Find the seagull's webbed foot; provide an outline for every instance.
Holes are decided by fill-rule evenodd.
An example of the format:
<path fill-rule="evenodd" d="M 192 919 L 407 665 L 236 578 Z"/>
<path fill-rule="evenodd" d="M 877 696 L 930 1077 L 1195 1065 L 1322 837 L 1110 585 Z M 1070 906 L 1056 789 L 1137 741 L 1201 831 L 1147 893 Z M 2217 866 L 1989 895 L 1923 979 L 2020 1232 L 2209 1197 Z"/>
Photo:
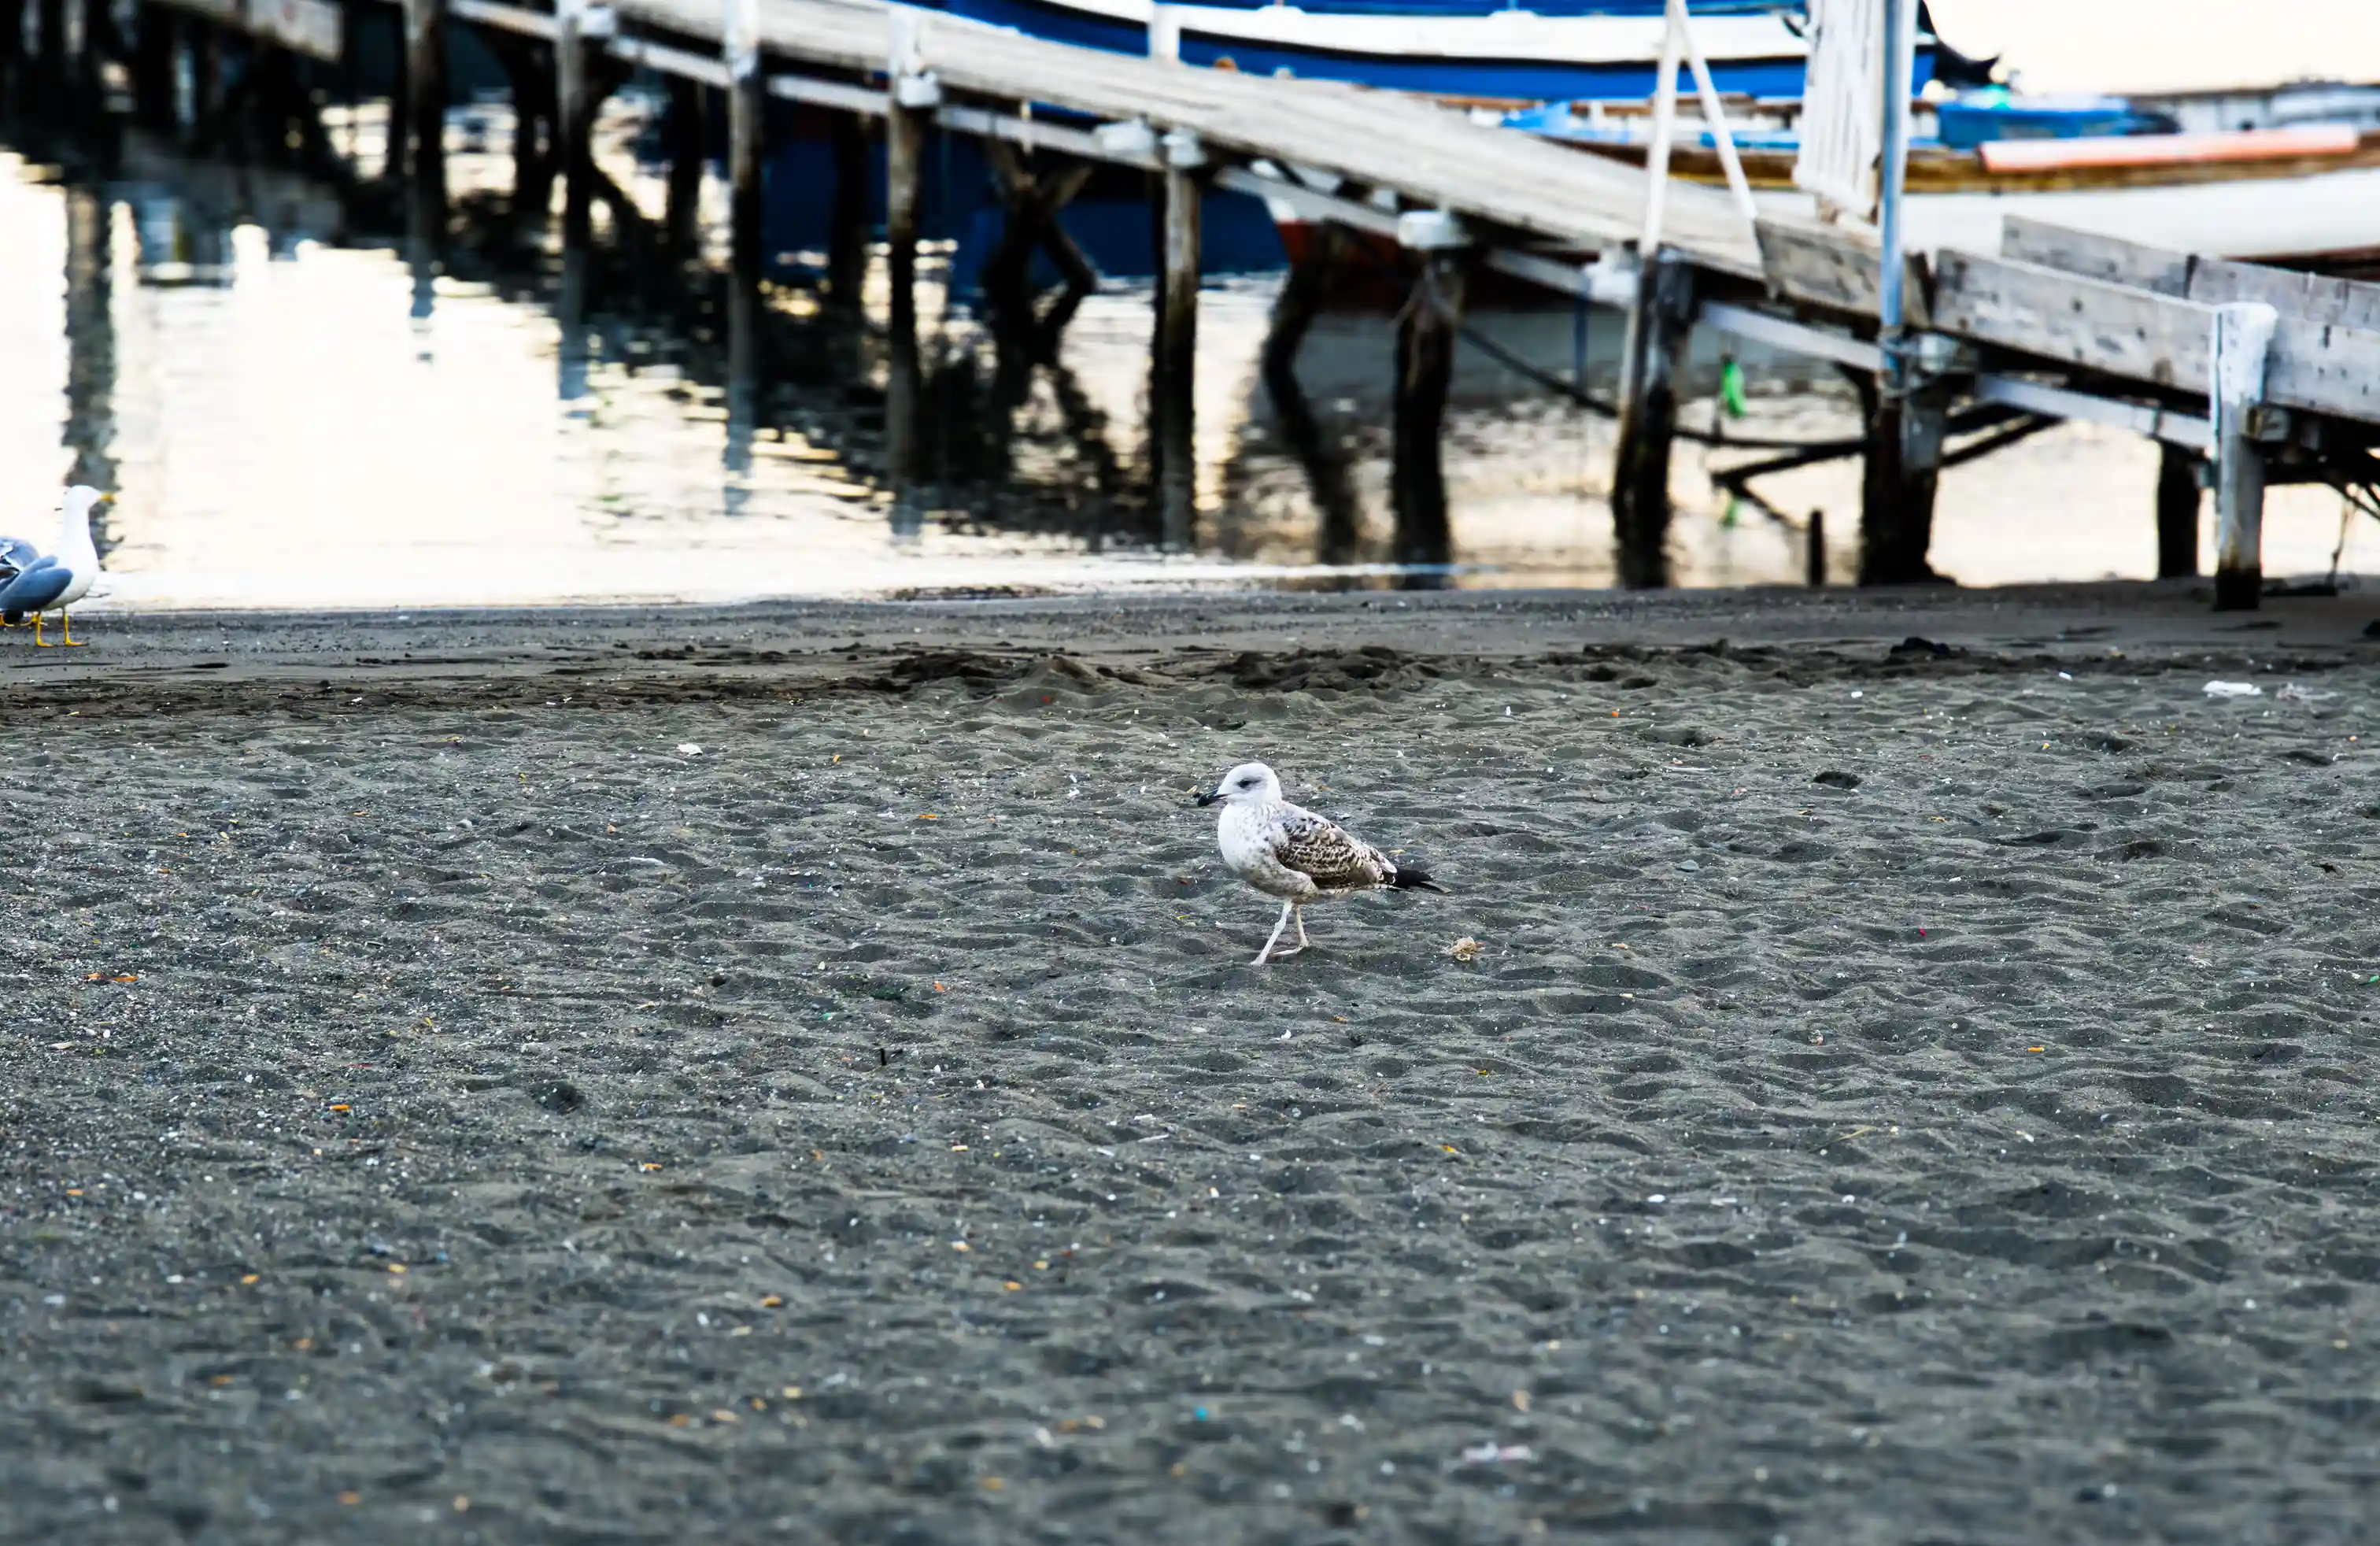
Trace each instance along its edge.
<path fill-rule="evenodd" d="M 70 621 L 67 614 L 62 612 L 61 616 L 63 634 L 63 642 L 66 647 L 85 647 L 88 641 L 77 641 L 71 639 Z"/>
<path fill-rule="evenodd" d="M 46 640 L 42 632 L 42 616 L 37 613 L 32 619 L 37 647 L 45 648 L 56 647 L 50 641 Z"/>

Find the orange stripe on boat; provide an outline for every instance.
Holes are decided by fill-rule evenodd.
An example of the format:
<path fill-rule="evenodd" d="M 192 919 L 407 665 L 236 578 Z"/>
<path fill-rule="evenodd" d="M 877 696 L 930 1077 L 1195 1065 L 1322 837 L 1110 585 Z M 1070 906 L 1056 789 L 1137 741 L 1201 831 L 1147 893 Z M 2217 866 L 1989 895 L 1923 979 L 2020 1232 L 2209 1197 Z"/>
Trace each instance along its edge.
<path fill-rule="evenodd" d="M 2096 137 L 2067 140 L 2017 140 L 1987 141 L 1978 146 L 1985 170 L 1995 173 L 2034 172 L 2070 169 L 2247 162 L 2353 153 L 2361 145 L 2358 130 L 2348 125 L 2320 125 L 2291 128 L 2192 134 Z"/>

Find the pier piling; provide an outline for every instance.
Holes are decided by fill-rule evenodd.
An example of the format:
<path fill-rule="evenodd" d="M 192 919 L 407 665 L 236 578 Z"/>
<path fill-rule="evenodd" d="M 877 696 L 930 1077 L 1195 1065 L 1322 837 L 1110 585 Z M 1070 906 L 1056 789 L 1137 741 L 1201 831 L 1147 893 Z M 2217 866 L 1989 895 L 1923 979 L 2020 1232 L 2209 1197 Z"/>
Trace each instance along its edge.
<path fill-rule="evenodd" d="M 758 0 L 729 0 L 726 43 L 728 144 L 727 171 L 730 187 L 731 263 L 739 287 L 757 284 L 764 269 L 763 232 L 764 217 L 765 82 L 761 68 Z"/>
<path fill-rule="evenodd" d="M 144 127 L 160 131 L 170 130 L 176 120 L 176 44 L 177 30 L 176 13 L 157 0 L 143 0 L 138 8 L 130 72 L 136 118 Z M 0 7 L 0 25 L 5 25 L 9 12 Z"/>
<path fill-rule="evenodd" d="M 1948 393 L 1933 385 L 1920 385 L 1903 396 L 1880 382 L 1864 457 L 1860 579 L 1863 586 L 1923 582 L 1933 576 L 1927 558 L 1949 408 Z"/>
<path fill-rule="evenodd" d="M 1395 562 L 1412 565 L 1443 565 L 1450 556 L 1451 544 L 1442 454 L 1443 423 L 1466 287 L 1463 256 L 1456 247 L 1426 248 L 1419 255 L 1415 294 L 1402 314 L 1397 334 L 1397 369 L 1392 408 L 1391 489 Z"/>
<path fill-rule="evenodd" d="M 1196 469 L 1195 398 L 1198 293 L 1201 274 L 1201 221 L 1205 150 L 1196 136 L 1176 132 L 1162 140 L 1163 237 L 1153 351 L 1151 420 L 1160 531 L 1168 548 L 1187 548 L 1195 537 Z"/>
<path fill-rule="evenodd" d="M 668 249 L 681 262 L 700 252 L 700 200 L 708 153 L 701 83 L 679 75 L 668 79 L 668 101 L 664 127 L 669 167 L 665 200 L 664 226 Z"/>
<path fill-rule="evenodd" d="M 856 315 L 861 310 L 871 234 L 869 189 L 867 182 L 868 135 L 865 122 L 856 114 L 835 114 L 832 124 L 831 143 L 833 169 L 827 275 L 830 302 L 841 310 Z"/>
<path fill-rule="evenodd" d="M 2202 479 L 2203 457 L 2182 447 L 2160 442 L 2160 459 L 2155 507 L 2159 578 L 2194 578 L 2199 572 L 2199 527 L 2203 491 Z"/>
<path fill-rule="evenodd" d="M 2215 603 L 2218 610 L 2255 610 L 2262 601 L 2261 530 L 2265 477 L 2265 457 L 2259 439 L 2259 405 L 2264 395 L 2266 359 L 2279 318 L 2274 307 L 2256 302 L 2218 306 L 2213 326 L 2212 396 L 2218 547 Z"/>
<path fill-rule="evenodd" d="M 1617 544 L 1617 571 L 1621 585 L 1632 588 L 1663 587 L 1670 582 L 1667 541 L 1671 512 L 1669 481 L 1677 415 L 1676 379 L 1682 370 L 1694 311 L 1693 271 L 1681 256 L 1665 249 L 1644 262 L 1623 346 L 1621 395 L 1611 500 Z"/>
<path fill-rule="evenodd" d="M 443 224 L 445 204 L 443 136 L 447 90 L 444 0 L 403 0 L 404 58 L 402 126 L 393 121 L 390 128 L 390 160 L 405 164 L 409 187 L 408 219 L 414 239 L 434 241 Z M 397 150 L 400 140 L 406 148 L 401 157 Z"/>
<path fill-rule="evenodd" d="M 915 286 L 927 133 L 940 98 L 939 84 L 922 65 L 922 17 L 905 7 L 895 7 L 890 18 L 888 69 L 886 246 L 890 298 L 888 325 L 889 369 L 886 405 L 886 476 L 893 495 L 893 524 L 897 534 L 914 533 L 919 519 L 919 408 L 922 376 Z"/>
<path fill-rule="evenodd" d="M 601 29 L 588 0 L 558 0 L 553 50 L 555 154 L 565 184 L 565 247 L 579 246 L 589 240 L 592 195 L 591 138 L 598 103 L 592 55 Z"/>

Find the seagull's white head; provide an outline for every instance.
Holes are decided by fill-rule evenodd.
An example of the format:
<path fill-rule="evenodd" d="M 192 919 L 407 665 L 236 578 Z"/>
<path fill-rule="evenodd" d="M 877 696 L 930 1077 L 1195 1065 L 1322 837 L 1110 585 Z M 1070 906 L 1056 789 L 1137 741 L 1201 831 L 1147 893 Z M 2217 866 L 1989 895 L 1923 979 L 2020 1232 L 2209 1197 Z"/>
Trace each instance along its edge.
<path fill-rule="evenodd" d="M 1201 807 L 1218 803 L 1232 804 L 1237 803 L 1253 804 L 1276 803 L 1282 799 L 1281 786 L 1273 770 L 1262 762 L 1248 762 L 1232 768 L 1213 791 L 1201 793 L 1196 802 Z"/>
<path fill-rule="evenodd" d="M 111 496 L 91 486 L 79 484 L 67 488 L 61 496 L 59 506 L 63 527 L 69 530 L 87 526 L 92 513 L 101 504 L 110 502 Z"/>

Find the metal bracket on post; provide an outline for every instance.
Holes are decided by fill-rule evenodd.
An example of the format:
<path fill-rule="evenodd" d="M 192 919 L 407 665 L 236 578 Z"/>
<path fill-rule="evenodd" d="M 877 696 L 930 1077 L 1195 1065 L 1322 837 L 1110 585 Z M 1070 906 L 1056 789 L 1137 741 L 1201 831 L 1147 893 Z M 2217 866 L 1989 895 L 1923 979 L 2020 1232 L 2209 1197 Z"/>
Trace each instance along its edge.
<path fill-rule="evenodd" d="M 1409 250 L 1433 252 L 1461 250 L 1472 245 L 1471 236 L 1461 218 L 1450 210 L 1418 210 L 1401 213 L 1397 222 L 1396 236 L 1400 246 Z"/>
<path fill-rule="evenodd" d="M 1171 170 L 1187 172 L 1204 168 L 1208 160 L 1199 137 L 1191 130 L 1176 129 L 1166 133 L 1161 141 L 1166 164 Z"/>
<path fill-rule="evenodd" d="M 1159 138 L 1147 122 L 1136 120 L 1101 124 L 1092 133 L 1102 155 L 1120 162 L 1155 163 L 1159 157 Z"/>

